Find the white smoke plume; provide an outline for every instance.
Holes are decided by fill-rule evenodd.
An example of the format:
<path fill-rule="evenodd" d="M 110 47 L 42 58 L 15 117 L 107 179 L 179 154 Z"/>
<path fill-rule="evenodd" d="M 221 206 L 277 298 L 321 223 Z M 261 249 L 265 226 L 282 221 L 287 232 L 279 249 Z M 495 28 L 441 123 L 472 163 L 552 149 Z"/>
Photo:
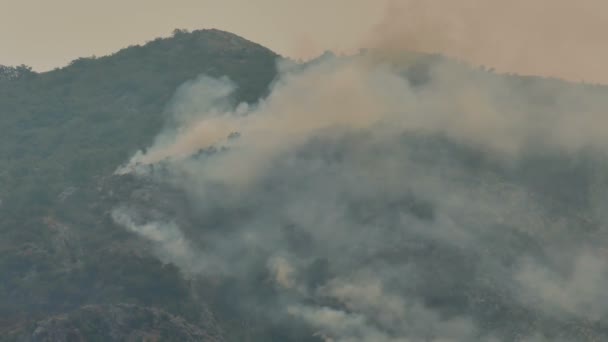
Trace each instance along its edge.
<path fill-rule="evenodd" d="M 116 173 L 134 175 L 184 190 L 199 220 L 185 227 L 154 221 L 136 225 L 130 215 L 146 215 L 118 209 L 114 221 L 158 245 L 165 259 L 202 279 L 237 279 L 233 294 L 246 302 L 241 309 L 264 306 L 268 320 L 296 319 L 309 325 L 320 339 L 331 341 L 538 341 L 581 340 L 605 337 L 608 304 L 602 290 L 608 286 L 606 255 L 605 179 L 608 124 L 606 88 L 495 74 L 435 56 L 384 49 L 347 57 L 325 57 L 302 66 L 282 61 L 270 95 L 256 104 L 229 105 L 235 85 L 226 79 L 199 78 L 181 87 L 169 109 L 175 115 L 153 145 L 137 154 Z M 263 297 L 263 288 L 272 289 L 274 296 Z"/>

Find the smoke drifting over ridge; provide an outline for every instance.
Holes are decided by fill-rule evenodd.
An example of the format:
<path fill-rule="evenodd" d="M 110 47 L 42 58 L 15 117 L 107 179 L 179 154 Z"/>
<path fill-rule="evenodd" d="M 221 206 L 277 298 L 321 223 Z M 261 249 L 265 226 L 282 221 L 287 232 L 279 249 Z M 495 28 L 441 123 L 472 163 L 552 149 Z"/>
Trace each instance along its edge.
<path fill-rule="evenodd" d="M 434 0 L 391 0 L 384 21 L 380 23 L 366 44 L 370 46 L 397 50 L 406 49 L 445 54 L 479 65 L 484 64 L 500 71 L 565 78 L 575 81 L 608 82 L 608 70 L 605 61 L 608 57 L 604 34 L 607 23 L 608 3 L 600 0 L 584 0 L 575 2 L 566 0 L 517 0 L 511 1 L 489 0 L 466 0 L 456 1 Z"/>
<path fill-rule="evenodd" d="M 176 264 L 193 279 L 226 282 L 230 295 L 240 299 L 235 311 L 269 321 L 302 322 L 312 329 L 311 340 L 340 341 L 582 341 L 606 339 L 608 306 L 604 289 L 608 285 L 607 242 L 605 195 L 608 185 L 605 149 L 608 143 L 605 88 L 570 85 L 558 81 L 499 76 L 441 58 L 389 48 L 343 58 L 325 57 L 303 66 L 281 61 L 279 76 L 269 96 L 258 103 L 230 106 L 229 96 L 235 85 L 226 79 L 198 78 L 179 89 L 169 109 L 173 115 L 167 128 L 146 152 L 138 152 L 117 174 L 132 173 L 148 181 L 184 190 L 197 218 L 188 222 L 162 213 L 162 208 L 143 208 L 127 201 L 113 212 L 115 221 L 157 245 L 160 258 Z"/>

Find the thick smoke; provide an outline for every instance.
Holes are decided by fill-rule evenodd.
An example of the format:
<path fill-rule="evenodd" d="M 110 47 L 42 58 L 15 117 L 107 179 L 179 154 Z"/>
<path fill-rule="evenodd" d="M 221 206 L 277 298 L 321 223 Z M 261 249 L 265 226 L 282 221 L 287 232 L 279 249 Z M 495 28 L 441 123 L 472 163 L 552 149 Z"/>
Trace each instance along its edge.
<path fill-rule="evenodd" d="M 325 57 L 302 66 L 284 62 L 270 95 L 255 105 L 229 106 L 234 85 L 228 80 L 202 77 L 181 87 L 170 107 L 173 117 L 153 146 L 136 154 L 117 174 L 133 173 L 145 180 L 183 190 L 193 211 L 189 220 L 164 215 L 127 203 L 114 211 L 114 221 L 157 245 L 160 257 L 181 267 L 185 273 L 204 282 L 227 282 L 228 296 L 240 298 L 236 310 L 242 314 L 263 312 L 264 320 L 303 322 L 316 332 L 313 336 L 324 341 L 564 341 L 606 339 L 608 302 L 603 289 L 607 287 L 605 192 L 607 188 L 605 153 L 608 143 L 605 89 L 555 81 L 496 75 L 435 56 L 399 52 L 383 50 L 342 58 Z"/>
<path fill-rule="evenodd" d="M 160 221 L 137 224 L 130 216 L 145 217 L 145 213 L 123 207 L 113 214 L 117 223 L 157 244 L 163 258 L 202 278 L 230 277 L 254 287 L 255 274 L 266 273 L 276 297 L 267 300 L 268 316 L 302 320 L 318 331 L 317 337 L 330 341 L 516 341 L 569 340 L 599 335 L 608 312 L 603 290 L 608 284 L 608 269 L 602 244 L 606 243 L 601 190 L 607 185 L 601 175 L 607 139 L 602 91 L 553 81 L 529 81 L 494 75 L 439 58 L 419 56 L 408 66 L 378 62 L 378 56 L 362 55 L 344 58 L 326 58 L 307 65 L 285 65 L 269 97 L 252 106 L 242 105 L 227 111 L 232 83 L 203 77 L 182 87 L 171 107 L 176 116 L 157 142 L 118 170 L 184 189 L 195 209 L 199 222 L 185 227 Z M 256 290 L 241 287 L 235 295 L 256 306 Z M 564 177 L 550 168 L 576 168 Z M 552 187 L 572 188 L 565 198 Z"/>

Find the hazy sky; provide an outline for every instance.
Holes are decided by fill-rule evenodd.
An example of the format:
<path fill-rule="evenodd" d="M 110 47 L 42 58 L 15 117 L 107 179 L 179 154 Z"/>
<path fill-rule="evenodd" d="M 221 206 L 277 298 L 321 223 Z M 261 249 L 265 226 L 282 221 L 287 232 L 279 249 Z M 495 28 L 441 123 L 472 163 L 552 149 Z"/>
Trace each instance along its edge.
<path fill-rule="evenodd" d="M 126 46 L 147 41 L 159 36 L 167 36 L 176 28 L 194 29 L 217 28 L 233 32 L 264 45 L 284 55 L 308 57 L 331 48 L 340 50 L 355 45 L 355 41 L 365 34 L 383 16 L 386 0 L 311 0 L 303 1 L 277 0 L 49 0 L 0 0 L 0 43 L 0 64 L 11 65 L 25 63 L 40 71 L 63 65 L 78 57 L 107 54 Z"/>
<path fill-rule="evenodd" d="M 264 45 L 283 55 L 299 58 L 311 57 L 328 49 L 346 51 L 379 43 L 386 47 L 413 48 L 442 52 L 504 71 L 565 77 L 577 81 L 583 80 L 608 82 L 608 38 L 608 0 L 318 0 L 104 0 L 0 0 L 0 65 L 29 64 L 39 71 L 61 66 L 78 57 L 107 54 L 129 45 L 143 43 L 156 37 L 169 35 L 174 28 L 196 29 L 217 28 L 233 32 Z"/>

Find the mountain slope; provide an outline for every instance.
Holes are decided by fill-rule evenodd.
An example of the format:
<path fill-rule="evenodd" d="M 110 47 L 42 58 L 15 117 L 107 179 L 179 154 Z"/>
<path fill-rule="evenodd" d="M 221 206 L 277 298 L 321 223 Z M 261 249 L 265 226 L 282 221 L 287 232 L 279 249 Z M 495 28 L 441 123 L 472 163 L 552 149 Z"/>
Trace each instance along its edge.
<path fill-rule="evenodd" d="M 156 39 L 142 46 L 131 46 L 108 57 L 76 59 L 67 67 L 43 73 L 28 72 L 0 79 L 0 209 L 0 329 L 48 314 L 64 312 L 88 303 L 143 302 L 171 308 L 173 312 L 185 313 L 189 310 L 188 286 L 175 269 L 162 264 L 134 247 L 139 244 L 111 223 L 99 194 L 102 181 L 134 151 L 150 143 L 165 122 L 164 111 L 172 95 L 181 84 L 202 74 L 218 77 L 227 75 L 238 87 L 234 101 L 255 101 L 264 95 L 275 76 L 277 55 L 268 49 L 232 34 L 215 29 L 190 32 L 176 31 L 172 37 Z"/>
<path fill-rule="evenodd" d="M 266 92 L 269 84 L 275 76 L 276 54 L 260 46 L 228 33 L 214 30 L 206 30 L 189 33 L 178 33 L 171 38 L 157 39 L 143 46 L 130 47 L 110 56 L 75 60 L 68 67 L 41 74 L 32 74 L 13 81 L 0 82 L 0 128 L 3 133 L 0 143 L 0 153 L 2 173 L 0 180 L 4 206 L 12 209 L 21 206 L 15 198 L 8 199 L 18 187 L 25 184 L 48 185 L 61 178 L 75 182 L 88 180 L 93 175 L 106 173 L 135 150 L 145 145 L 159 130 L 163 122 L 162 113 L 169 99 L 180 84 L 201 74 L 217 77 L 227 76 L 240 86 L 235 96 L 237 101 L 255 101 Z M 48 201 L 59 189 L 38 190 L 39 201 Z"/>
<path fill-rule="evenodd" d="M 606 298 L 603 290 L 608 284 L 606 203 L 608 160 L 603 151 L 608 142 L 598 124 L 608 104 L 607 88 L 548 79 L 495 74 L 441 57 L 406 53 L 386 60 L 369 52 L 339 58 L 329 53 L 305 64 L 284 63 L 278 71 L 276 53 L 229 33 L 213 30 L 189 32 L 177 30 L 173 36 L 128 48 L 107 57 L 78 59 L 65 68 L 37 75 L 25 67 L 0 69 L 0 304 L 0 340 L 96 340 L 325 341 L 382 342 L 409 341 L 598 341 L 608 339 Z M 243 101 L 257 105 L 233 106 Z"/>
<path fill-rule="evenodd" d="M 212 322 L 206 322 L 202 328 L 190 324 L 183 319 L 157 309 L 120 304 L 118 305 L 86 306 L 68 314 L 49 318 L 34 324 L 29 330 L 34 332 L 16 332 L 12 335 L 25 341 L 38 342 L 71 341 L 164 341 L 219 342 L 224 340 Z"/>

